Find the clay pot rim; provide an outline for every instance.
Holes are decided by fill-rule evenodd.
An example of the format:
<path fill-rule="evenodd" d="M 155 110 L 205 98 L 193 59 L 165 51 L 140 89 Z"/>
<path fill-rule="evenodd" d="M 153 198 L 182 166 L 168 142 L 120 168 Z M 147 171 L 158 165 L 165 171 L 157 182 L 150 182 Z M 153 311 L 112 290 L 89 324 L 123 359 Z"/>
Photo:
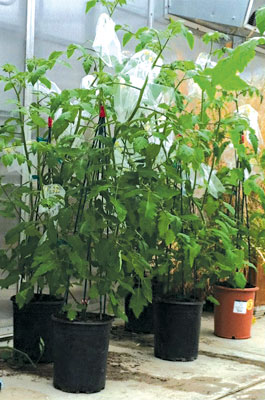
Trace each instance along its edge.
<path fill-rule="evenodd" d="M 251 288 L 232 288 L 224 286 L 219 285 L 215 285 L 214 288 L 216 288 L 218 290 L 228 291 L 241 292 L 254 292 L 259 290 L 259 287 L 257 286 L 255 286 Z"/>

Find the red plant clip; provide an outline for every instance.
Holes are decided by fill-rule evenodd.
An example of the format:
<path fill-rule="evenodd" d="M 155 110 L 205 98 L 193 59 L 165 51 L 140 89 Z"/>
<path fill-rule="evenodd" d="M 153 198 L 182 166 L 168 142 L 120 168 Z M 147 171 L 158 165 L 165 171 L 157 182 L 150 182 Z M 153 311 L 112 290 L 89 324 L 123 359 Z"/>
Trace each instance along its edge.
<path fill-rule="evenodd" d="M 106 115 L 105 111 L 104 106 L 101 105 L 100 108 L 100 115 L 98 116 L 102 117 L 105 117 Z"/>
<path fill-rule="evenodd" d="M 48 117 L 48 128 L 52 128 L 53 124 L 53 119 L 50 117 Z"/>

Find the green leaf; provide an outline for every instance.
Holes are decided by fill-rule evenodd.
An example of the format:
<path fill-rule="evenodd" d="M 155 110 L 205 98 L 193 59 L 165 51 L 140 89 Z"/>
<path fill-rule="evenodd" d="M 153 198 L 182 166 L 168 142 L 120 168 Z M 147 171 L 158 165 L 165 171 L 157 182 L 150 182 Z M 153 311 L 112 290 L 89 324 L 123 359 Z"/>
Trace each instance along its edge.
<path fill-rule="evenodd" d="M 123 37 L 123 47 L 130 41 L 133 36 L 133 33 L 129 32 L 126 32 Z"/>
<path fill-rule="evenodd" d="M 51 84 L 50 79 L 49 81 L 46 77 L 42 76 L 44 77 L 40 77 L 39 80 L 41 83 L 49 89 L 51 89 Z"/>
<path fill-rule="evenodd" d="M 4 90 L 5 91 L 7 91 L 13 88 L 13 83 L 11 82 L 9 82 L 5 85 Z"/>
<path fill-rule="evenodd" d="M 245 277 L 243 273 L 238 271 L 235 273 L 234 280 L 237 288 L 245 288 L 246 284 L 246 282 L 247 282 Z"/>
<path fill-rule="evenodd" d="M 93 57 L 90 55 L 88 55 L 84 60 L 82 65 L 83 65 L 84 70 L 86 74 L 89 74 L 90 71 L 94 61 Z"/>
<path fill-rule="evenodd" d="M 48 272 L 54 270 L 56 267 L 56 263 L 54 263 L 51 261 L 43 263 L 36 271 L 35 270 L 34 277 L 38 277 L 44 275 Z"/>
<path fill-rule="evenodd" d="M 249 134 L 249 138 L 253 147 L 255 154 L 257 154 L 258 148 L 258 139 L 254 131 L 251 130 Z"/>
<path fill-rule="evenodd" d="M 47 126 L 47 122 L 36 113 L 32 113 L 34 114 L 31 114 L 31 118 L 34 123 L 35 124 L 40 127 L 45 127 Z"/>
<path fill-rule="evenodd" d="M 8 166 L 12 165 L 14 158 L 15 157 L 11 154 L 4 154 L 1 158 L 1 160 L 4 165 L 4 166 Z"/>
<path fill-rule="evenodd" d="M 92 285 L 90 289 L 89 290 L 89 297 L 92 299 L 98 298 L 99 297 L 99 293 L 98 289 L 96 285 Z"/>
<path fill-rule="evenodd" d="M 67 318 L 71 321 L 75 320 L 75 319 L 77 315 L 77 311 L 72 309 L 71 309 L 67 311 Z"/>
<path fill-rule="evenodd" d="M 0 282 L 0 287 L 3 288 L 10 288 L 8 287 L 18 282 L 19 280 L 19 271 L 13 271 L 15 272 L 11 272 L 5 279 L 1 279 Z"/>
<path fill-rule="evenodd" d="M 152 196 L 150 192 L 148 192 L 147 201 L 145 203 L 145 209 L 144 216 L 145 218 L 153 220 L 156 214 L 156 205 L 152 198 Z"/>
<path fill-rule="evenodd" d="M 37 67 L 36 71 L 34 71 L 31 75 L 29 79 L 29 82 L 31 82 L 33 86 L 39 79 L 39 78 L 43 76 L 46 72 L 48 68 L 47 66 L 42 66 L 38 68 Z"/>
<path fill-rule="evenodd" d="M 55 60 L 60 57 L 63 53 L 63 51 L 53 51 L 49 56 L 49 58 L 47 59 L 51 60 Z"/>
<path fill-rule="evenodd" d="M 23 231 L 25 227 L 25 223 L 23 222 L 22 222 L 18 224 L 13 228 L 8 231 L 5 236 L 5 240 L 7 244 L 13 244 L 17 242 L 19 242 L 18 241 L 20 237 L 21 232 Z"/>
<path fill-rule="evenodd" d="M 165 235 L 165 242 L 167 246 L 168 246 L 174 242 L 176 238 L 175 234 L 174 234 L 173 230 L 169 229 L 169 231 L 168 229 Z"/>
<path fill-rule="evenodd" d="M 143 295 L 142 290 L 139 288 L 138 287 L 133 295 L 132 295 L 129 306 L 133 311 L 137 319 L 143 310 L 144 306 L 145 306 L 149 303 L 147 301 Z"/>
<path fill-rule="evenodd" d="M 256 11 L 256 24 L 259 31 L 262 36 L 265 30 L 265 7 L 263 7 Z"/>
<path fill-rule="evenodd" d="M 219 301 L 211 295 L 207 297 L 207 301 L 208 300 L 214 304 L 216 305 L 220 305 Z"/>
<path fill-rule="evenodd" d="M 120 222 L 123 222 L 125 219 L 127 214 L 127 210 L 126 209 L 120 202 L 120 201 L 112 197 L 110 199 L 111 202 L 114 206 L 117 213 L 117 216 Z"/>
<path fill-rule="evenodd" d="M 145 137 L 141 136 L 136 138 L 135 138 L 133 142 L 133 145 L 135 152 L 139 152 L 144 149 L 148 147 L 148 141 Z"/>
<path fill-rule="evenodd" d="M 215 200 L 210 196 L 208 196 L 207 199 L 207 201 L 205 205 L 205 210 L 208 216 L 210 216 L 214 214 L 217 210 L 219 207 L 219 202 Z"/>
<path fill-rule="evenodd" d="M 159 218 L 158 227 L 159 233 L 162 238 L 164 238 L 166 231 L 167 233 L 168 227 L 171 221 L 170 214 L 167 212 L 162 211 L 160 214 Z"/>
<path fill-rule="evenodd" d="M 192 243 L 191 247 L 190 245 L 189 248 L 189 262 L 191 267 L 193 267 L 194 262 L 195 258 L 199 255 L 201 248 L 201 246 L 196 243 Z"/>
<path fill-rule="evenodd" d="M 152 287 L 151 280 L 147 278 L 145 278 L 142 282 L 142 291 L 145 298 L 151 303 L 152 301 Z"/>
<path fill-rule="evenodd" d="M 67 58 L 70 58 L 73 54 L 74 52 L 77 48 L 77 46 L 73 44 L 70 44 L 67 49 L 66 54 L 67 52 Z"/>
<path fill-rule="evenodd" d="M 189 30 L 187 30 L 184 32 L 184 36 L 186 37 L 188 44 L 191 50 L 192 48 L 193 50 L 194 44 L 194 37 L 193 33 Z"/>
<path fill-rule="evenodd" d="M 226 202 L 223 202 L 224 205 L 233 216 L 235 215 L 235 211 L 234 207 L 230 204 Z"/>
<path fill-rule="evenodd" d="M 21 291 L 17 293 L 16 298 L 16 303 L 17 303 L 19 308 L 21 309 L 24 305 L 25 304 L 29 302 L 33 296 L 34 295 L 34 291 L 32 287 L 28 287 L 27 289 L 21 290 Z"/>
<path fill-rule="evenodd" d="M 92 10 L 93 6 L 94 8 L 97 2 L 97 0 L 90 0 L 92 1 L 88 1 L 86 4 L 86 11 L 84 12 L 88 13 L 91 8 Z"/>
<path fill-rule="evenodd" d="M 210 32 L 205 34 L 202 39 L 205 44 L 208 44 L 210 42 L 219 42 L 221 38 L 222 39 L 229 40 L 229 36 L 223 33 L 216 31 L 214 32 Z"/>
<path fill-rule="evenodd" d="M 62 115 L 56 120 L 55 121 L 53 125 L 53 133 L 56 139 L 65 131 L 69 124 L 69 123 Z"/>

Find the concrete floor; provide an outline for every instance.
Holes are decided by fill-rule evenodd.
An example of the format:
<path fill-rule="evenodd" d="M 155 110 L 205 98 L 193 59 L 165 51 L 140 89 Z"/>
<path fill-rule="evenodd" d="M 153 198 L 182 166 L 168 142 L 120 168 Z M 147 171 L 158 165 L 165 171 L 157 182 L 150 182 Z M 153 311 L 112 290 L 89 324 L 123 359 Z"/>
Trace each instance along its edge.
<path fill-rule="evenodd" d="M 124 331 L 122 322 L 116 321 L 113 328 L 110 345 L 106 386 L 105 390 L 95 394 L 69 394 L 54 389 L 52 385 L 52 365 L 41 367 L 39 372 L 29 373 L 10 370 L 3 363 L 0 367 L 1 379 L 5 385 L 0 394 L 0 400 L 69 400 L 73 399 L 106 400 L 167 400 L 171 399 L 178 400 L 265 400 L 265 317 L 257 319 L 252 328 L 252 338 L 245 340 L 228 340 L 213 336 L 213 314 L 203 313 L 199 357 L 194 362 L 169 362 L 154 358 L 153 353 L 153 336 L 128 333 Z M 0 298 L 0 312 L 2 311 Z"/>

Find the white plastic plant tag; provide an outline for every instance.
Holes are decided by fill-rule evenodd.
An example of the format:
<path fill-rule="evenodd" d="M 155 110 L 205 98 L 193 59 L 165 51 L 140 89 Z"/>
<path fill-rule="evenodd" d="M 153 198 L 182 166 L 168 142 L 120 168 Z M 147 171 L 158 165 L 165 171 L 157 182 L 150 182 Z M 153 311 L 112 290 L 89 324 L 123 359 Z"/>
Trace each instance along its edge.
<path fill-rule="evenodd" d="M 247 312 L 247 301 L 243 301 L 238 300 L 234 301 L 233 313 L 242 314 L 246 314 Z"/>

